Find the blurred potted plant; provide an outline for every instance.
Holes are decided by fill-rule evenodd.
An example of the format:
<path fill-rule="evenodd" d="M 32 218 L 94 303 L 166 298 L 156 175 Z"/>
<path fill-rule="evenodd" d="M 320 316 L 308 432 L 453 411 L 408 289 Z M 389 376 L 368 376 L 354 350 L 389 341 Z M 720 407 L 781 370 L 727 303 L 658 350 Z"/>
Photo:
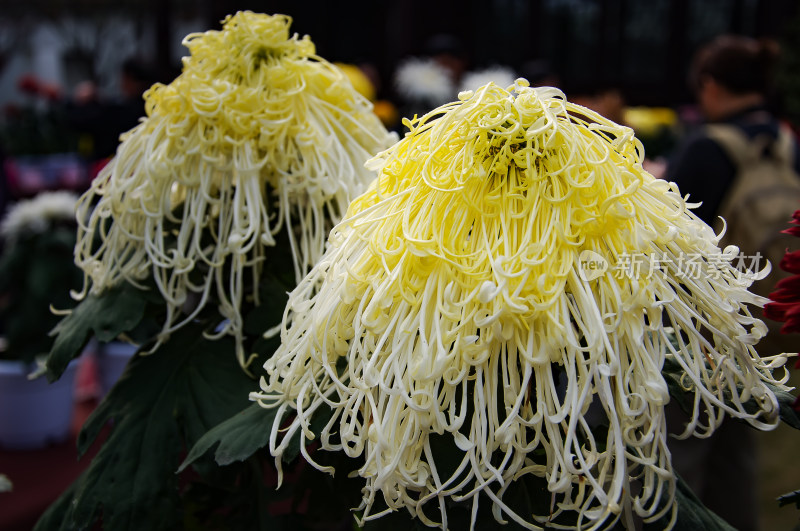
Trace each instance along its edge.
<path fill-rule="evenodd" d="M 83 273 L 72 262 L 76 226 L 74 212 L 77 197 L 73 193 L 63 192 L 44 192 L 32 199 L 20 201 L 10 209 L 0 225 L 0 233 L 6 242 L 0 262 L 0 321 L 3 327 L 4 343 L 0 356 L 0 445 L 7 447 L 39 447 L 49 440 L 62 440 L 69 434 L 72 409 L 72 395 L 75 364 L 69 367 L 67 377 L 50 386 L 44 378 L 29 379 L 29 374 L 36 371 L 36 361 L 48 353 L 54 340 L 47 334 L 60 320 L 50 311 L 51 307 L 65 309 L 74 305 L 68 291 L 80 288 Z"/>

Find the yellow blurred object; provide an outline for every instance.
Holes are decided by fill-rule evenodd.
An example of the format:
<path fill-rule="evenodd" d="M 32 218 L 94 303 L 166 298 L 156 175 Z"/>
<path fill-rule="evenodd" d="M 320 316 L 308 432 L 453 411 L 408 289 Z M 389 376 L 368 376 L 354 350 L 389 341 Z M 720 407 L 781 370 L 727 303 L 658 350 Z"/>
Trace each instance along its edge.
<path fill-rule="evenodd" d="M 400 116 L 397 108 L 394 104 L 387 100 L 378 100 L 373 103 L 373 111 L 378 117 L 385 127 L 391 128 L 399 123 Z"/>
<path fill-rule="evenodd" d="M 640 135 L 649 135 L 657 133 L 661 128 L 673 128 L 678 122 L 677 113 L 672 109 L 664 107 L 627 107 L 624 113 L 624 122 L 635 130 Z"/>
<path fill-rule="evenodd" d="M 356 91 L 369 100 L 374 102 L 376 95 L 375 87 L 365 73 L 358 67 L 354 65 L 342 63 L 334 63 L 335 66 L 341 70 L 350 81 Z"/>

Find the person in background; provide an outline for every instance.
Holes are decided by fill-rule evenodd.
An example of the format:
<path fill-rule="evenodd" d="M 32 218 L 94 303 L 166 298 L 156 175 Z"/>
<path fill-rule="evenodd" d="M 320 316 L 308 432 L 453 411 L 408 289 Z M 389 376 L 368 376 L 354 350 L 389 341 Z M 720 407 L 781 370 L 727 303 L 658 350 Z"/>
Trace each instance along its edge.
<path fill-rule="evenodd" d="M 719 216 L 725 216 L 728 231 L 720 242 L 720 249 L 731 243 L 740 247 L 742 259 L 751 260 L 756 256 L 769 257 L 765 242 L 773 242 L 791 219 L 791 211 L 782 217 L 781 211 L 800 207 L 800 162 L 796 140 L 770 109 L 773 71 L 779 51 L 776 43 L 739 36 L 720 36 L 698 51 L 690 70 L 690 81 L 706 124 L 700 127 L 679 146 L 668 165 L 666 178 L 678 184 L 681 195 L 689 195 L 689 203 L 702 203 L 692 211 L 719 233 L 723 226 Z M 670 440 L 674 468 L 704 504 L 740 531 L 758 530 L 757 495 L 757 455 L 753 430 L 744 424 L 726 418 L 712 436 L 706 439 Z M 780 345 L 776 328 L 755 346 L 761 356 L 797 350 L 795 346 Z M 667 421 L 670 433 L 682 433 L 687 417 L 671 403 Z M 772 272 L 763 286 L 750 288 L 766 296 L 775 282 L 778 264 L 773 257 Z M 765 262 L 757 265 L 750 261 L 747 270 L 763 269 Z M 758 308 L 750 308 L 759 319 Z"/>
<path fill-rule="evenodd" d="M 765 135 L 773 139 L 777 138 L 781 125 L 770 106 L 770 97 L 773 91 L 773 77 L 779 51 L 777 42 L 765 40 L 758 41 L 747 37 L 725 35 L 714 40 L 697 54 L 690 71 L 690 83 L 696 95 L 699 108 L 706 122 L 732 125 L 739 129 L 750 139 Z M 737 174 L 737 168 L 722 146 L 704 128 L 700 128 L 681 145 L 670 162 L 667 172 L 667 178 L 677 183 L 683 195 L 690 193 L 693 200 L 703 202 L 693 213 L 712 226 L 717 222 L 718 211 Z M 795 157 L 794 166 L 800 173 L 800 157 Z"/>
<path fill-rule="evenodd" d="M 625 99 L 620 89 L 615 84 L 605 84 L 598 83 L 594 84 L 585 84 L 581 86 L 565 86 L 564 91 L 568 100 L 579 105 L 586 107 L 619 124 L 625 124 L 625 110 L 626 106 Z"/>
<path fill-rule="evenodd" d="M 752 262 L 750 270 L 763 268 L 769 258 L 773 269 L 765 280 L 755 282 L 750 290 L 764 296 L 772 292 L 775 284 L 784 275 L 777 266 L 787 247 L 796 243 L 780 232 L 787 227 L 800 203 L 800 151 L 797 140 L 788 125 L 782 123 L 773 110 L 773 77 L 779 53 L 777 42 L 723 34 L 699 51 L 690 70 L 690 82 L 697 95 L 698 106 L 707 124 L 698 128 L 676 151 L 668 166 L 666 178 L 676 183 L 683 195 L 689 194 L 691 203 L 702 203 L 692 211 L 718 232 L 727 229 L 720 242 L 720 248 L 733 244 L 740 248 L 742 259 Z M 772 331 L 757 345 L 761 356 L 797 351 L 791 337 L 778 334 L 780 323 L 766 321 Z M 760 176 L 754 176 L 753 170 L 772 162 L 771 170 Z M 763 318 L 759 309 L 756 316 Z"/>

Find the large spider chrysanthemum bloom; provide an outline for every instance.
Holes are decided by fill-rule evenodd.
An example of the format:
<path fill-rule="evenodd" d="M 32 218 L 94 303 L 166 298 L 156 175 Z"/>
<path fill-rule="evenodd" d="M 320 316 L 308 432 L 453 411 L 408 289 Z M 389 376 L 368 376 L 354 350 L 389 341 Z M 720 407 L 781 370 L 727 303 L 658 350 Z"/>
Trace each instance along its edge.
<path fill-rule="evenodd" d="M 277 233 L 283 229 L 288 235 L 298 281 L 323 253 L 325 240 L 332 224 L 340 219 L 352 198 L 363 192 L 376 174 L 364 168 L 364 161 L 393 141 L 366 101 L 339 70 L 316 55 L 311 39 L 288 35 L 291 18 L 242 12 L 224 19 L 222 30 L 188 35 L 184 42 L 192 54 L 183 60 L 183 73 L 168 85 L 157 84 L 145 93 L 147 118 L 123 136 L 116 155 L 81 200 L 82 222 L 75 259 L 90 281 L 84 291 L 100 292 L 125 280 L 136 285 L 153 276 L 168 306 L 162 338 L 201 311 L 210 297 L 217 297 L 221 314 L 228 320 L 225 331 L 241 337 L 241 305 L 246 274 L 252 276 L 257 294 L 259 272 Z M 194 310 L 183 316 L 179 310 L 192 293 Z"/>
<path fill-rule="evenodd" d="M 279 349 L 265 365 L 268 374 L 252 397 L 268 408 L 278 408 L 269 446 L 277 460 L 295 434 L 311 440 L 310 418 L 322 407 L 334 412 L 319 436 L 321 447 L 364 459 L 359 474 L 366 480 L 362 509 L 368 519 L 379 492 L 389 511 L 404 507 L 427 524 L 447 526 L 447 500 L 471 501 L 476 515 L 479 497 L 487 497 L 496 519 L 510 518 L 531 529 L 559 526 L 569 512 L 576 528 L 593 529 L 638 516 L 648 521 L 675 514 L 675 482 L 667 449 L 664 407 L 670 398 L 661 367 L 669 357 L 683 369 L 683 384 L 695 411 L 684 435 L 708 435 L 727 414 L 768 429 L 778 422 L 776 398 L 764 382 L 776 383 L 770 372 L 785 363 L 785 356 L 761 360 L 753 347 L 766 328 L 749 314 L 746 303 L 764 303 L 746 289 L 756 275 L 740 273 L 730 265 L 737 249 L 719 250 L 715 233 L 690 212 L 675 186 L 642 171 L 642 147 L 629 130 L 565 100 L 557 89 L 532 89 L 522 79 L 507 91 L 491 83 L 412 123 L 408 136 L 372 161 L 381 173 L 368 191 L 352 203 L 344 220 L 331 232 L 329 250 L 289 297 Z M 544 479 L 554 501 L 548 514 L 517 514 L 502 499 L 509 486 L 529 473 Z M 460 464 L 444 473 L 430 444 L 434 434 L 450 438 Z M 287 411 L 296 413 L 288 425 L 281 424 Z"/>

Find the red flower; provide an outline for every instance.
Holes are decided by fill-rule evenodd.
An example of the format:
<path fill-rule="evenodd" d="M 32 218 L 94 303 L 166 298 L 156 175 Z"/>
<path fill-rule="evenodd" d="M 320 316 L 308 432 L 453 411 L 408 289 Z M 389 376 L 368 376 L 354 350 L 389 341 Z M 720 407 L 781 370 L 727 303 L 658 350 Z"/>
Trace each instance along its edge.
<path fill-rule="evenodd" d="M 800 237 L 800 210 L 798 210 L 793 214 L 793 218 L 791 222 L 795 225 L 784 230 L 781 232 L 788 234 L 798 237 Z"/>
<path fill-rule="evenodd" d="M 781 269 L 794 275 L 783 279 L 776 284 L 775 289 L 768 297 L 772 300 L 764 308 L 764 317 L 785 323 L 780 330 L 784 334 L 800 332 L 800 250 L 792 251 L 787 250 L 780 264 Z M 795 225 L 781 232 L 800 237 L 800 209 L 793 214 L 792 223 Z M 795 367 L 800 368 L 800 359 Z"/>
<path fill-rule="evenodd" d="M 61 97 L 61 88 L 57 85 L 53 83 L 46 83 L 39 86 L 41 87 L 39 89 L 41 95 L 45 98 L 50 101 L 58 101 Z"/>
<path fill-rule="evenodd" d="M 790 273 L 796 274 L 800 274 L 800 251 L 793 251 L 791 252 L 787 251 L 780 263 L 780 268 Z M 793 229 L 800 229 L 800 227 L 793 227 Z M 796 235 L 800 238 L 800 233 Z M 782 232 L 788 232 L 787 230 Z M 779 281 L 778 285 L 781 283 Z"/>
<path fill-rule="evenodd" d="M 40 88 L 40 84 L 36 77 L 31 74 L 25 74 L 18 79 L 17 85 L 20 90 L 25 93 L 34 95 L 38 94 Z"/>
<path fill-rule="evenodd" d="M 32 74 L 25 74 L 20 77 L 17 82 L 18 89 L 23 92 L 30 95 L 42 97 L 50 101 L 58 101 L 61 97 L 62 92 L 61 87 L 54 83 L 43 82 L 38 79 Z"/>
<path fill-rule="evenodd" d="M 781 329 L 781 333 L 789 333 L 800 332 L 800 274 L 780 280 L 777 284 L 775 289 L 770 295 L 771 302 L 765 305 L 764 316 L 772 320 L 786 322 Z M 800 253 L 796 252 L 791 254 L 798 255 L 795 263 L 800 263 Z M 786 270 L 783 266 L 786 261 L 785 257 L 781 263 L 781 267 Z"/>

